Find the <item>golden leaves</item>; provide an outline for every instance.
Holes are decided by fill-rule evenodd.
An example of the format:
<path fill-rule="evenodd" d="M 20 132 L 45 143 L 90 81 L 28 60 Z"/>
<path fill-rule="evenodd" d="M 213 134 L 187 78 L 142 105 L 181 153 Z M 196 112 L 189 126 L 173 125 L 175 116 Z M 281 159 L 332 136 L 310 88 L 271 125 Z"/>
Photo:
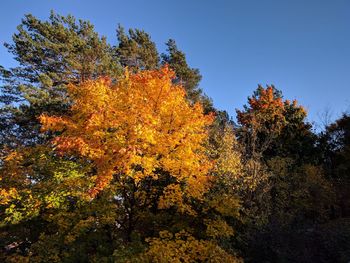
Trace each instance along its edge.
<path fill-rule="evenodd" d="M 7 205 L 11 200 L 19 198 L 18 197 L 18 193 L 16 189 L 16 188 L 12 188 L 14 187 L 8 189 L 0 188 L 0 205 Z"/>
<path fill-rule="evenodd" d="M 0 224 L 9 223 L 16 223 L 36 216 L 44 210 L 63 208 L 70 205 L 69 198 L 74 198 L 81 200 L 86 200 L 86 193 L 90 180 L 89 178 L 82 179 L 89 168 L 88 166 L 84 167 L 77 159 L 75 162 L 60 158 L 52 153 L 51 149 L 42 145 L 31 147 L 27 147 L 15 150 L 7 156 L 0 170 L 0 205 L 3 205 L 4 212 L 1 215 Z"/>
<path fill-rule="evenodd" d="M 163 209 L 169 208 L 172 207 L 176 207 L 179 212 L 183 213 L 187 213 L 191 215 L 195 215 L 195 211 L 188 205 L 183 202 L 183 191 L 180 186 L 179 184 L 171 184 L 164 188 L 163 194 L 160 199 L 158 203 L 158 208 Z"/>
<path fill-rule="evenodd" d="M 41 116 L 42 129 L 63 132 L 53 142 L 61 154 L 77 154 L 93 161 L 98 173 L 94 188 L 90 192 L 92 197 L 109 184 L 115 174 L 133 177 L 137 182 L 147 177 L 157 178 L 157 174 L 160 170 L 169 173 L 179 182 L 184 182 L 191 190 L 183 190 L 190 196 L 199 197 L 205 192 L 208 181 L 207 175 L 211 165 L 206 156 L 202 145 L 207 138 L 206 126 L 212 122 L 213 116 L 203 114 L 203 110 L 200 104 L 191 105 L 186 101 L 184 89 L 180 86 L 172 84 L 174 73 L 167 66 L 159 70 L 145 71 L 134 74 L 127 73 L 114 85 L 106 78 L 95 81 L 87 81 L 78 86 L 70 85 L 68 91 L 74 102 L 71 115 L 66 117 L 46 116 Z"/>
<path fill-rule="evenodd" d="M 187 262 L 185 263 L 194 262 L 225 262 L 229 263 L 242 262 L 239 258 L 234 257 L 226 252 L 213 242 L 209 241 L 195 239 L 193 236 L 185 231 L 180 231 L 174 235 L 167 231 L 160 231 L 160 238 L 154 238 L 148 239 L 150 246 L 148 250 L 142 255 L 143 262 L 181 262 Z"/>

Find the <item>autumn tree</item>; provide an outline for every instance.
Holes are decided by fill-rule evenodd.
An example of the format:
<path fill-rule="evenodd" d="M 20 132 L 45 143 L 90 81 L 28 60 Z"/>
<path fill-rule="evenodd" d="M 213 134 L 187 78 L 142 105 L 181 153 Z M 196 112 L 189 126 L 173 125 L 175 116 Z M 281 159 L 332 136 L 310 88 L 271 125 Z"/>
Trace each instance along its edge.
<path fill-rule="evenodd" d="M 240 126 L 239 131 L 240 138 L 244 141 L 248 155 L 266 159 L 272 158 L 276 156 L 291 157 L 289 158 L 297 159 L 301 162 L 317 162 L 317 155 L 315 152 L 316 137 L 311 130 L 312 126 L 306 121 L 307 113 L 304 107 L 300 106 L 296 101 L 283 100 L 282 92 L 278 90 L 273 86 L 269 86 L 265 89 L 260 85 L 252 96 L 248 98 L 248 105 L 244 105 L 244 110 L 237 110 L 237 119 Z"/>
<path fill-rule="evenodd" d="M 259 158 L 259 155 L 263 154 L 270 146 L 274 139 L 276 139 L 285 125 L 286 121 L 284 113 L 284 105 L 280 93 L 273 86 L 269 86 L 265 89 L 261 86 L 254 92 L 253 96 L 248 98 L 248 105 L 245 105 L 243 111 L 237 109 L 237 116 L 238 124 L 241 125 L 241 133 L 244 141 L 247 146 L 247 155 L 248 155 L 254 158 Z"/>
<path fill-rule="evenodd" d="M 1 235 L 7 236 L 1 247 L 14 256 L 12 260 L 25 260 L 16 256 L 33 253 L 33 260 L 63 260 L 59 254 L 71 259 L 75 251 L 81 251 L 73 257 L 77 259 L 83 255 L 86 249 L 95 250 L 96 234 L 103 240 L 114 240 L 104 247 L 105 251 L 96 252 L 96 256 L 111 255 L 110 251 L 121 245 L 118 240 L 131 240 L 135 233 L 143 238 L 149 236 L 157 236 L 159 231 L 166 229 L 175 233 L 201 222 L 193 234 L 207 228 L 214 229 L 210 221 L 220 216 L 216 208 L 212 208 L 209 216 L 195 216 L 208 206 L 204 195 L 213 181 L 209 179 L 209 169 L 212 165 L 205 150 L 206 128 L 199 135 L 190 125 L 197 123 L 200 127 L 201 98 L 205 97 L 198 88 L 200 72 L 189 67 L 183 52 L 176 48 L 169 51 L 169 61 L 163 60 L 162 64 L 169 64 L 171 68 L 178 68 L 179 73 L 172 73 L 171 84 L 165 86 L 181 96 L 167 106 L 155 107 L 152 115 L 149 107 L 143 116 L 137 107 L 132 107 L 135 118 L 117 127 L 96 128 L 107 132 L 99 143 L 114 147 L 110 136 L 115 133 L 124 138 L 124 146 L 119 144 L 117 159 L 90 156 L 91 148 L 98 147 L 93 140 L 88 150 L 68 149 L 62 152 L 57 141 L 64 140 L 64 131 L 48 130 L 40 133 L 38 115 L 45 124 L 54 113 L 56 119 L 81 116 L 72 106 L 79 89 L 85 92 L 95 85 L 106 91 L 129 81 L 127 77 L 119 79 L 123 66 L 128 66 L 132 72 L 148 69 L 157 69 L 160 65 L 157 50 L 149 35 L 140 29 L 130 30 L 128 36 L 120 26 L 118 32 L 119 43 L 114 47 L 110 46 L 104 37 L 100 37 L 89 22 L 81 20 L 77 22 L 73 16 L 61 16 L 52 12 L 48 21 L 43 21 L 31 15 L 26 15 L 13 38 L 13 43 L 6 46 L 19 63 L 18 67 L 10 69 L 0 68 L 2 81 L 1 94 L 1 206 L 3 227 Z M 140 92 L 139 97 L 124 87 L 113 91 L 113 99 L 123 94 L 125 108 L 119 110 L 130 117 L 125 102 L 129 105 L 150 105 L 151 99 L 162 102 L 164 94 L 157 88 L 148 95 Z M 154 147 L 163 137 L 163 143 L 171 143 L 171 147 L 157 148 L 163 152 L 157 154 Z M 172 108 L 176 103 L 182 108 L 165 117 L 165 109 Z M 119 160 L 123 155 L 126 166 L 110 165 L 110 160 Z M 167 141 L 165 136 L 158 136 L 166 131 L 175 141 Z M 90 93 L 85 105 L 91 104 L 91 110 L 97 105 L 92 102 Z M 204 117 L 202 126 L 208 126 L 212 117 Z M 191 99 L 188 93 L 197 88 L 196 99 Z M 52 138 L 57 144 L 57 150 L 53 150 L 49 143 Z M 181 116 L 184 106 L 193 110 Z M 130 129 L 125 133 L 120 133 L 128 123 Z M 183 128 L 182 133 L 175 130 L 176 124 Z M 192 204 L 196 201 L 205 204 L 199 207 Z M 193 147 L 190 143 L 200 143 L 200 148 Z M 154 118 L 160 112 L 164 111 L 162 118 Z M 198 134 L 197 139 L 184 134 Z M 179 220 L 187 221 L 184 225 L 176 224 Z M 150 129 L 144 133 L 145 122 Z M 49 248 L 44 254 L 43 243 Z M 206 113 L 214 109 L 205 106 Z M 130 62 L 137 63 L 137 71 Z M 110 114 L 108 118 L 98 120 L 109 122 Z M 186 84 L 184 92 L 180 86 Z M 112 170 L 118 166 L 122 170 Z M 90 232 L 96 233 L 93 239 Z M 108 74 L 109 78 L 100 78 Z M 136 141 L 131 141 L 131 134 Z M 138 78 L 132 74 L 132 79 Z M 144 87 L 139 83 L 139 89 Z M 171 216 L 176 211 L 177 216 Z M 149 91 L 155 87 L 151 85 Z M 177 154 L 182 155 L 180 160 Z M 81 230 L 80 235 L 75 234 Z"/>
<path fill-rule="evenodd" d="M 244 166 L 247 172 L 257 178 L 266 178 L 258 181 L 260 183 L 255 190 L 247 194 L 242 205 L 248 212 L 246 215 L 247 223 L 241 232 L 243 237 L 249 245 L 241 248 L 253 256 L 255 263 L 257 258 L 265 260 L 273 258 L 278 262 L 283 259 L 295 260 L 302 248 L 298 248 L 298 252 L 291 254 L 287 251 L 295 244 L 283 243 L 279 244 L 277 240 L 285 240 L 287 236 L 292 236 L 296 229 L 301 232 L 308 228 L 327 222 L 330 215 L 330 208 L 334 199 L 334 191 L 319 163 L 320 157 L 316 147 L 317 137 L 311 130 L 311 126 L 306 120 L 306 110 L 295 101 L 284 100 L 281 92 L 272 86 L 265 88 L 259 86 L 252 96 L 248 98 L 248 103 L 242 111 L 237 110 L 238 128 L 238 138 L 244 150 Z"/>
<path fill-rule="evenodd" d="M 201 76 L 199 70 L 190 66 L 184 53 L 172 39 L 166 42 L 166 52 L 160 55 L 150 35 L 141 29 L 124 30 L 120 25 L 117 30 L 117 44 L 113 46 L 97 33 L 90 22 L 52 13 L 46 22 L 31 15 L 25 16 L 13 37 L 13 44 L 4 44 L 17 60 L 18 66 L 8 69 L 0 66 L 0 262 L 241 262 L 241 258 L 248 262 L 346 262 L 349 257 L 350 224 L 349 215 L 349 116 L 345 115 L 327 127 L 319 136 L 307 120 L 307 111 L 295 101 L 286 100 L 274 86 L 258 87 L 242 110 L 237 110 L 237 124 L 226 112 L 215 109 L 200 87 Z"/>
<path fill-rule="evenodd" d="M 134 75 L 127 74 L 114 86 L 104 79 L 97 82 L 85 82 L 79 86 L 69 86 L 69 94 L 74 100 L 71 117 L 62 117 L 42 115 L 40 119 L 44 130 L 57 131 L 63 131 L 62 135 L 55 137 L 54 142 L 58 150 L 64 152 L 74 152 L 93 161 L 96 166 L 97 172 L 96 186 L 92 191 L 92 197 L 106 187 L 117 173 L 122 177 L 132 177 L 137 182 L 146 177 L 152 177 L 157 178 L 157 170 L 165 170 L 177 179 L 178 183 L 185 179 L 187 187 L 192 187 L 188 194 L 198 197 L 205 191 L 206 177 L 209 167 L 205 157 L 201 151 L 201 142 L 205 139 L 206 133 L 203 128 L 210 123 L 210 116 L 202 116 L 202 108 L 198 103 L 192 107 L 183 99 L 185 91 L 179 86 L 173 86 L 170 82 L 175 73 L 164 68 L 160 71 L 147 71 Z M 194 185 L 199 182 L 203 184 Z M 92 102 L 91 97 L 95 98 Z"/>
<path fill-rule="evenodd" d="M 69 82 L 76 84 L 82 81 L 95 79 L 105 76 L 116 78 L 122 73 L 124 67 L 128 66 L 130 70 L 157 69 L 161 64 L 157 49 L 149 34 L 139 29 L 130 29 L 127 35 L 121 25 L 117 30 L 117 38 L 118 42 L 116 46 L 110 45 L 105 37 L 99 35 L 89 21 L 75 19 L 72 15 L 62 16 L 57 14 L 52 11 L 48 20 L 41 20 L 29 14 L 25 16 L 18 28 L 18 32 L 13 35 L 13 43 L 6 43 L 5 46 L 18 62 L 18 66 L 8 69 L 0 66 L 0 77 L 2 82 L 0 100 L 1 105 L 0 118 L 0 141 L 2 150 L 24 144 L 35 144 L 47 140 L 38 132 L 39 126 L 36 118 L 43 113 L 66 113 L 70 106 L 70 101 L 67 95 L 66 86 Z M 192 94 L 192 90 L 197 87 L 201 77 L 198 70 L 191 69 L 187 63 L 184 53 L 177 49 L 168 53 L 167 57 L 173 57 L 179 54 L 181 59 L 163 60 L 162 64 L 170 64 L 172 68 L 182 80 L 182 84 L 187 83 L 185 87 L 188 94 Z M 201 96 L 205 97 L 199 89 L 196 94 Z M 207 112 L 212 111 L 212 106 Z"/>
<path fill-rule="evenodd" d="M 217 216 L 235 216 L 239 206 L 235 198 L 231 207 L 225 208 L 221 199 L 230 200 L 230 196 L 211 199 L 207 202 L 206 195 L 213 180 L 209 173 L 212 167 L 204 146 L 208 138 L 207 128 L 212 122 L 213 116 L 203 114 L 203 107 L 199 104 L 191 105 L 186 101 L 183 87 L 171 83 L 175 73 L 166 67 L 158 71 L 145 71 L 135 74 L 127 73 L 114 84 L 106 78 L 95 81 L 86 81 L 79 85 L 68 85 L 68 94 L 74 101 L 69 115 L 61 116 L 41 115 L 42 131 L 57 133 L 52 142 L 55 150 L 51 153 L 38 153 L 45 161 L 48 154 L 57 159 L 75 160 L 77 167 L 64 168 L 59 178 L 70 178 L 67 173 L 72 174 L 78 196 L 74 197 L 74 190 L 69 186 L 69 192 L 63 191 L 71 182 L 67 180 L 67 186 L 62 185 L 55 192 L 44 186 L 59 175 L 46 164 L 48 171 L 42 175 L 45 179 L 27 180 L 28 173 L 23 177 L 20 173 L 24 164 L 21 164 L 22 157 L 10 165 L 9 159 L 2 171 L 6 182 L 10 169 L 15 177 L 23 178 L 24 185 L 13 184 L 13 188 L 2 186 L 8 197 L 2 202 L 7 215 L 3 222 L 18 222 L 48 215 L 43 209 L 55 208 L 57 213 L 51 220 L 61 237 L 74 247 L 84 229 L 100 228 L 96 220 L 109 228 L 117 223 L 117 231 L 126 242 L 131 242 L 135 234 L 144 238 L 152 233 L 151 228 L 178 232 L 182 230 L 192 231 L 197 227 L 207 228 L 207 232 L 204 236 L 198 235 L 196 230 L 193 235 L 211 240 L 207 242 L 196 241 L 191 236 L 190 246 L 217 246 L 218 253 L 226 253 L 218 247 L 217 237 L 223 235 L 231 235 L 232 229 Z M 53 242 L 51 231 L 44 231 L 35 245 L 28 247 L 43 257 L 40 246 L 45 240 L 52 245 L 50 255 L 56 258 L 61 250 L 65 250 L 62 243 Z M 107 216 L 105 210 L 97 209 L 96 213 L 103 213 L 98 217 L 92 215 L 84 217 L 92 211 L 84 204 L 98 204 L 102 201 L 115 207 L 114 211 L 120 212 L 113 217 Z M 79 175 L 71 170 L 84 166 L 89 167 Z M 17 193 L 32 196 L 23 203 L 22 198 L 17 197 Z M 149 222 L 152 217 L 162 219 L 158 222 Z M 62 208 L 61 204 L 68 204 L 68 211 Z M 85 182 L 85 186 L 78 184 L 78 180 Z M 68 222 L 60 227 L 59 222 Z M 49 192 L 44 194 L 43 186 Z M 75 200 L 72 208 L 71 200 Z M 177 216 L 170 216 L 173 212 Z M 80 166 L 78 160 L 83 162 Z"/>

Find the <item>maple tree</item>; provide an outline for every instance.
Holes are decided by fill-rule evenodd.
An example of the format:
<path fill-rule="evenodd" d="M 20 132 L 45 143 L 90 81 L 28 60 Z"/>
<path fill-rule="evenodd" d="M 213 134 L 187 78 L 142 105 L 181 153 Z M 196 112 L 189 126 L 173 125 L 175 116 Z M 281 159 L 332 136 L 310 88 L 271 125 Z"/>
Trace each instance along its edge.
<path fill-rule="evenodd" d="M 144 71 L 138 74 L 130 74 L 126 72 L 124 78 L 113 84 L 107 79 L 85 82 L 78 86 L 70 85 L 67 90 L 75 102 L 71 108 L 72 112 L 71 116 L 61 117 L 42 115 L 40 119 L 43 131 L 49 131 L 63 132 L 54 139 L 54 144 L 60 153 L 76 153 L 93 161 L 97 171 L 95 187 L 91 191 L 92 197 L 108 185 L 114 176 L 122 178 L 131 177 L 137 182 L 145 178 L 150 177 L 157 179 L 159 170 L 170 173 L 176 180 L 174 184 L 168 186 L 164 193 L 170 192 L 181 194 L 180 184 L 184 184 L 184 193 L 189 196 L 198 198 L 205 192 L 208 182 L 208 171 L 211 165 L 205 154 L 202 144 L 207 135 L 205 127 L 211 123 L 212 115 L 203 116 L 201 104 L 197 104 L 192 107 L 183 99 L 185 94 L 182 88 L 171 83 L 174 73 L 166 67 L 159 71 Z"/>
<path fill-rule="evenodd" d="M 283 100 L 282 93 L 273 86 L 267 86 L 266 89 L 259 85 L 259 86 L 252 96 L 248 98 L 248 105 L 244 105 L 244 110 L 236 110 L 238 123 L 240 124 L 240 136 L 245 141 L 247 153 L 246 154 L 255 158 L 261 158 L 263 155 L 266 156 L 275 151 L 279 148 L 279 143 L 274 143 L 281 140 L 285 142 L 291 136 L 295 136 L 295 134 L 305 133 L 310 129 L 309 125 L 304 123 L 306 116 L 306 111 L 302 106 L 298 105 L 297 101 L 290 102 L 289 100 Z M 282 154 L 280 152 L 274 155 Z"/>
<path fill-rule="evenodd" d="M 257 90 L 253 95 L 253 96 L 248 98 L 249 108 L 245 105 L 245 112 L 237 110 L 237 117 L 240 124 L 249 126 L 249 125 L 253 126 L 255 124 L 252 122 L 260 122 L 261 125 L 265 124 L 268 125 L 271 130 L 278 130 L 282 124 L 284 119 L 283 111 L 284 107 L 282 99 L 278 93 L 278 91 L 272 86 L 268 86 L 265 90 L 263 87 L 259 86 Z"/>
<path fill-rule="evenodd" d="M 217 247 L 216 240 L 221 237 L 233 235 L 232 229 L 221 216 L 237 216 L 238 202 L 227 195 L 221 196 L 205 195 L 211 185 L 217 181 L 209 174 L 214 167 L 207 152 L 208 127 L 213 121 L 213 115 L 204 115 L 202 107 L 199 103 L 192 105 L 187 102 L 183 88 L 172 83 L 174 72 L 167 67 L 154 71 L 145 71 L 134 74 L 128 72 L 115 83 L 106 78 L 84 82 L 80 85 L 69 85 L 67 91 L 73 102 L 69 115 L 61 116 L 41 115 L 42 131 L 55 134 L 52 142 L 53 150 L 49 145 L 19 149 L 8 156 L 2 170 L 3 180 L 8 186 L 3 185 L 4 197 L 1 202 L 7 212 L 3 222 L 14 223 L 33 219 L 39 215 L 46 221 L 48 217 L 52 228 L 56 228 L 66 243 L 74 246 L 80 236 L 77 232 L 94 227 L 97 220 L 105 222 L 106 226 L 115 224 L 115 220 L 126 233 L 126 238 L 130 243 L 132 233 L 141 225 L 149 224 L 144 216 L 165 216 L 161 211 L 176 209 L 179 218 L 183 217 L 190 225 L 194 222 L 206 230 L 205 235 L 210 241 L 198 241 L 191 236 L 189 246 L 209 252 L 211 247 Z M 119 211 L 120 215 L 108 216 L 104 209 L 98 208 L 104 219 L 90 215 L 86 220 L 83 210 L 90 201 L 99 204 L 102 200 L 115 207 L 115 214 Z M 45 256 L 56 260 L 60 244 L 52 242 L 52 235 L 48 233 L 41 233 L 40 239 L 31 249 L 43 255 L 40 248 L 41 242 L 48 242 L 52 244 L 51 252 Z M 159 218 L 159 230 L 165 227 L 163 219 Z M 226 253 L 218 247 L 218 253 Z M 196 199 L 197 207 L 191 205 Z M 90 204 L 87 213 L 94 207 Z M 113 202 L 107 201 L 112 197 Z"/>

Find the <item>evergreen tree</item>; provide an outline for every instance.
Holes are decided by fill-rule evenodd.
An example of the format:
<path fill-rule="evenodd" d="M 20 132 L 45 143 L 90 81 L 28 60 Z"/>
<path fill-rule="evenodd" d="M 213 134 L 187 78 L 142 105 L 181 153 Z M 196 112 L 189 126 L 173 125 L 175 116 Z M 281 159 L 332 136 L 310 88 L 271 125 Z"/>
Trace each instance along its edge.
<path fill-rule="evenodd" d="M 126 66 L 134 70 L 145 70 L 156 69 L 159 65 L 159 57 L 157 49 L 155 44 L 147 33 L 142 30 L 136 29 L 129 29 L 128 36 L 125 32 L 124 28 L 119 24 L 117 31 L 117 36 L 119 43 L 116 49 L 117 55 L 120 59 L 121 64 L 125 67 Z"/>
<path fill-rule="evenodd" d="M 321 135 L 320 140 L 324 142 L 322 146 L 324 155 L 324 165 L 329 179 L 336 188 L 337 200 L 334 217 L 350 217 L 350 145 L 350 114 L 344 114 L 343 116 L 327 127 L 325 132 Z"/>
<path fill-rule="evenodd" d="M 20 144 L 33 144 L 44 138 L 39 138 L 37 117 L 43 112 L 52 113 L 58 113 L 67 111 L 70 102 L 66 92 L 66 84 L 71 83 L 78 83 L 82 81 L 108 75 L 113 77 L 120 74 L 121 69 L 113 53 L 112 47 L 108 44 L 105 37 L 100 37 L 90 22 L 81 20 L 77 22 L 73 16 L 69 15 L 65 17 L 56 14 L 52 11 L 48 21 L 42 21 L 30 14 L 25 16 L 18 28 L 18 32 L 13 35 L 13 44 L 4 44 L 13 55 L 20 66 L 6 70 L 1 68 L 1 77 L 3 84 L 1 88 L 1 103 L 7 106 L 1 108 L 0 124 L 7 127 L 8 136 L 2 135 L 0 144 L 14 147 Z"/>
<path fill-rule="evenodd" d="M 174 82 L 183 85 L 187 93 L 187 98 L 191 103 L 200 102 L 204 105 L 205 110 L 209 112 L 214 110 L 211 100 L 205 95 L 199 87 L 199 83 L 202 77 L 198 69 L 190 68 L 186 60 L 186 56 L 182 51 L 178 49 L 175 40 L 171 39 L 166 43 L 167 47 L 167 53 L 162 55 L 162 64 L 168 64 L 176 73 L 176 77 Z"/>

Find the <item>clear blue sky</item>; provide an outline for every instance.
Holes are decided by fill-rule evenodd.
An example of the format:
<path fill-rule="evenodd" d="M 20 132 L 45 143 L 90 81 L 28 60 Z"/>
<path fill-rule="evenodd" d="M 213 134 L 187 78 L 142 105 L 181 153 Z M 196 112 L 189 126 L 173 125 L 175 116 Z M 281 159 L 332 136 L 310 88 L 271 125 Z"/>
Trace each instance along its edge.
<path fill-rule="evenodd" d="M 3 0 L 0 4 L 0 43 L 11 41 L 11 37 L 24 14 L 30 13 L 43 19 L 47 18 L 51 9 L 65 15 L 69 13 L 92 22 L 100 34 L 105 35 L 112 44 L 116 43 L 115 30 L 118 22 L 127 28 L 140 28 L 148 32 L 156 43 L 159 50 L 164 51 L 167 39 L 174 38 L 185 53 L 191 66 L 199 68 L 203 76 L 201 87 L 211 97 L 218 108 L 225 109 L 234 116 L 235 108 L 241 108 L 258 84 L 273 84 L 283 91 L 285 98 L 298 100 L 309 110 L 309 120 L 319 122 L 318 114 L 328 107 L 333 113 L 333 117 L 337 117 L 342 112 L 350 109 L 350 0 L 344 0 L 215 0 L 162 0 L 157 1 L 147 0 L 140 1 L 72 0 L 43 1 L 35 0 Z M 4 47 L 0 47 L 0 64 L 6 67 L 15 65 L 11 56 Z"/>

